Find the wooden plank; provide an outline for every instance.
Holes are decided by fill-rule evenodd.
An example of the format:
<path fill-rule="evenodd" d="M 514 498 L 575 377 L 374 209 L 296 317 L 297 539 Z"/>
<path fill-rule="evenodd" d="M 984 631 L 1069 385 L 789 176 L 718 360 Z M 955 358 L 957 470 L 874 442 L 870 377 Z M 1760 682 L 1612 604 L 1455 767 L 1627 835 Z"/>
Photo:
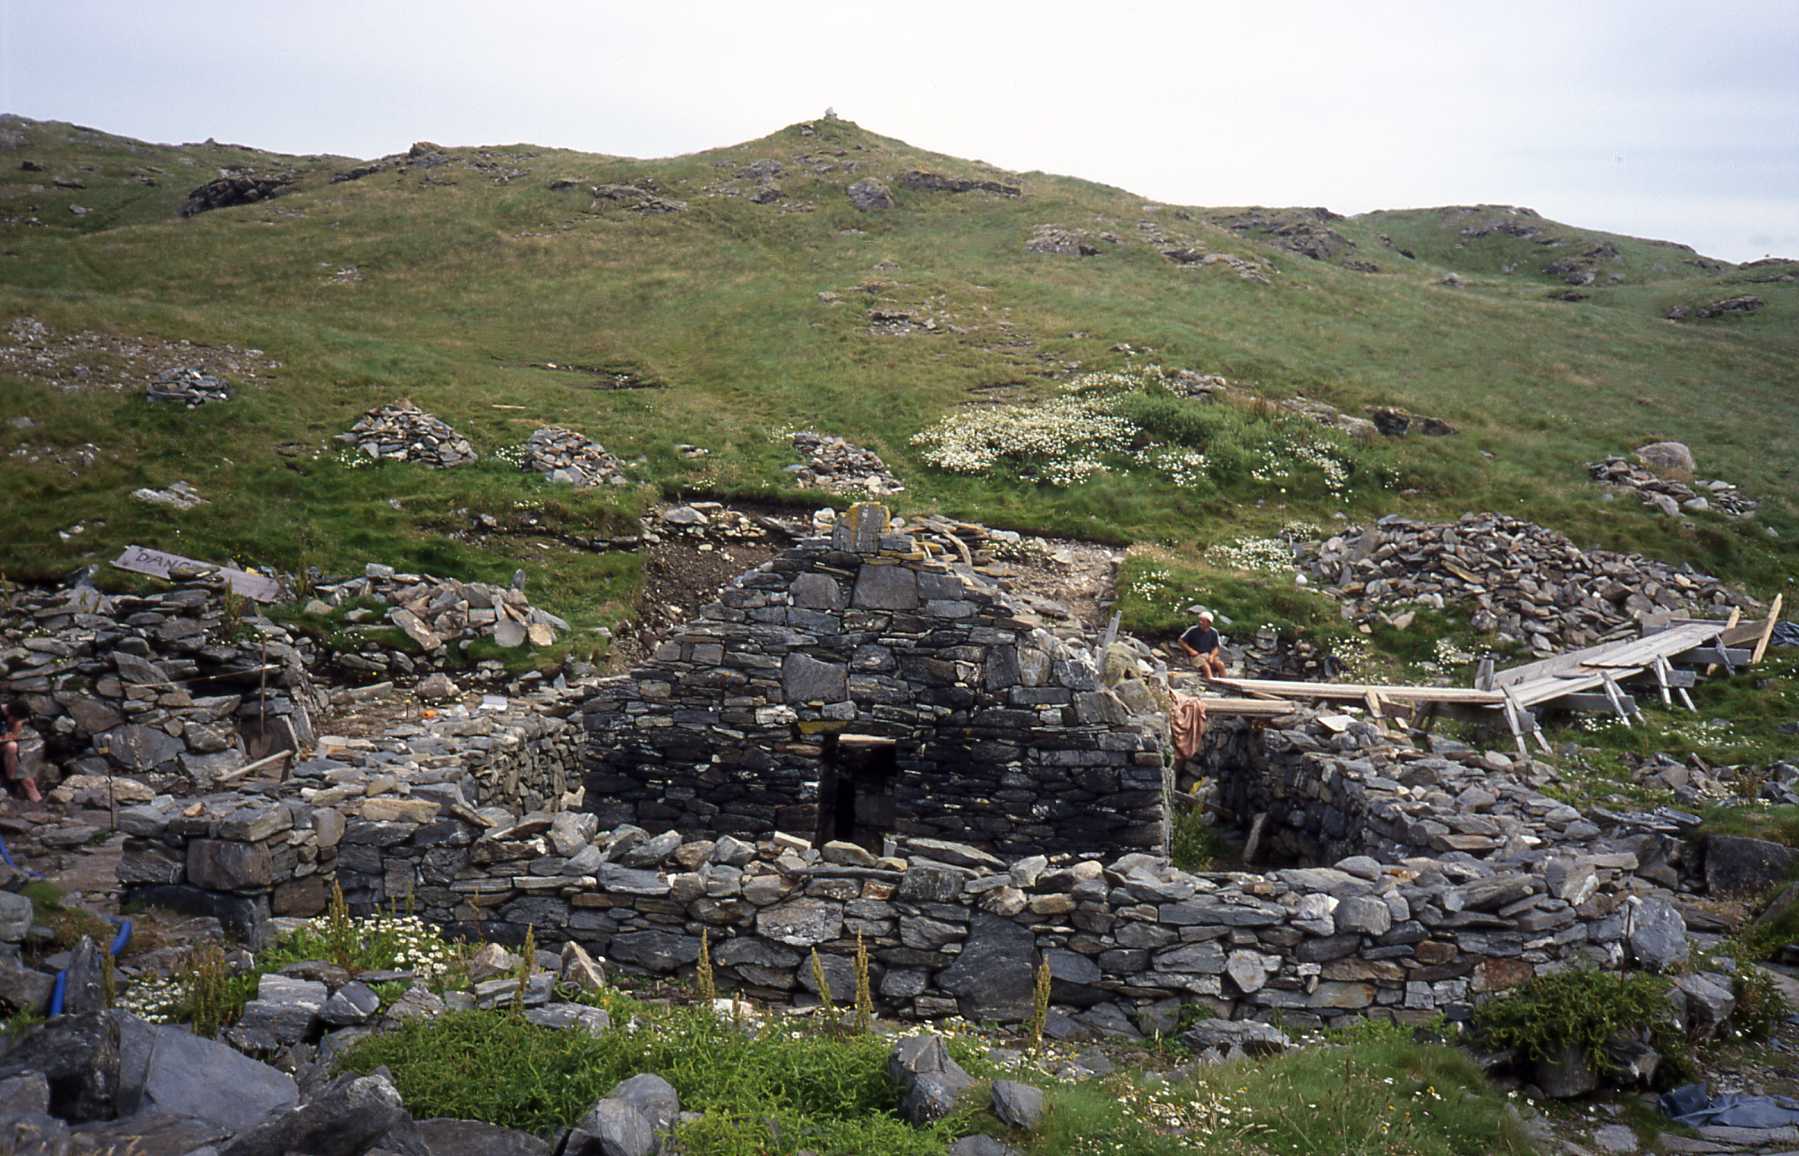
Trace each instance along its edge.
<path fill-rule="evenodd" d="M 1365 701 L 1367 693 L 1373 688 L 1385 700 L 1412 702 L 1450 702 L 1497 706 L 1504 698 L 1499 692 L 1452 687 L 1391 686 L 1368 684 L 1299 682 L 1295 681 L 1222 678 L 1211 680 L 1216 686 L 1247 694 L 1261 692 L 1293 699 L 1324 699 L 1336 701 Z"/>
<path fill-rule="evenodd" d="M 1763 628 L 1758 637 L 1751 655 L 1750 664 L 1755 665 L 1761 662 L 1770 644 L 1772 634 L 1778 621 L 1784 602 L 1784 593 L 1776 595 Z"/>
<path fill-rule="evenodd" d="M 1719 641 L 1723 642 L 1722 634 L 1727 633 L 1738 625 L 1741 619 L 1741 608 L 1732 606 L 1723 631 L 1721 631 Z M 1703 673 L 1707 678 L 1717 674 L 1717 664 L 1707 665 Z"/>
<path fill-rule="evenodd" d="M 1301 708 L 1291 701 L 1244 698 L 1212 697 L 1200 696 L 1200 701 L 1204 703 L 1209 717 L 1225 717 L 1276 718 L 1293 714 Z"/>
<path fill-rule="evenodd" d="M 1584 713 L 1608 713 L 1614 709 L 1611 699 L 1606 694 L 1588 691 L 1565 696 L 1555 701 L 1554 705 L 1567 710 Z M 1634 697 L 1624 693 L 1623 698 L 1627 706 L 1634 707 Z"/>
<path fill-rule="evenodd" d="M 1720 644 L 1710 644 L 1667 656 L 1671 662 L 1694 666 L 1705 662 L 1722 663 L 1731 674 L 1738 667 L 1748 664 L 1753 654 L 1751 648 L 1725 647 Z"/>

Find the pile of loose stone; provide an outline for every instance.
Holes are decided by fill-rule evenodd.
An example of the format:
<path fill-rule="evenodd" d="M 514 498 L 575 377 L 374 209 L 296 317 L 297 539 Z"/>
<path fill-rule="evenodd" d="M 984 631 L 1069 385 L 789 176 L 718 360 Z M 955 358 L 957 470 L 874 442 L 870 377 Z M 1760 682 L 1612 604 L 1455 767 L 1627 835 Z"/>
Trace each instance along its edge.
<path fill-rule="evenodd" d="M 23 745 L 32 770 L 61 766 L 69 790 L 101 789 L 129 801 L 141 782 L 160 789 L 206 789 L 248 762 L 246 736 L 256 737 L 259 747 L 298 749 L 314 743 L 311 715 L 323 703 L 307 669 L 312 656 L 310 643 L 261 616 L 230 621 L 220 589 L 198 581 L 159 595 L 108 595 L 91 587 L 17 593 L 0 613 L 0 693 L 22 699 L 35 740 Z M 133 775 L 137 780 L 106 781 L 115 772 Z"/>
<path fill-rule="evenodd" d="M 194 407 L 210 402 L 225 401 L 231 399 L 232 391 L 228 381 L 197 366 L 164 370 L 146 387 L 146 398 L 151 401 L 175 401 Z"/>
<path fill-rule="evenodd" d="M 1564 535 L 1507 515 L 1469 513 L 1454 523 L 1424 523 L 1388 515 L 1371 527 L 1353 527 L 1323 542 L 1299 547 L 1299 566 L 1329 586 L 1358 621 L 1373 621 L 1388 613 L 1418 606 L 1440 609 L 1451 602 L 1472 604 L 1471 625 L 1478 631 L 1525 644 L 1538 656 L 1593 644 L 1650 616 L 1666 612 L 1705 612 L 1734 605 L 1752 607 L 1756 603 L 1710 575 L 1631 554 L 1582 550 Z"/>
<path fill-rule="evenodd" d="M 805 458 L 804 462 L 788 466 L 787 471 L 798 485 L 836 493 L 880 497 L 900 493 L 905 489 L 878 454 L 837 437 L 807 430 L 793 433 L 792 446 Z"/>
<path fill-rule="evenodd" d="M 694 540 L 732 542 L 761 540 L 769 536 L 770 529 L 765 520 L 728 507 L 719 502 L 699 501 L 670 508 L 644 520 L 645 533 L 643 539 L 646 543 L 655 544 L 670 536 Z"/>
<path fill-rule="evenodd" d="M 575 431 L 558 427 L 545 427 L 534 431 L 524 445 L 521 468 L 543 474 L 552 483 L 581 487 L 604 485 L 623 486 L 628 484 L 622 464 L 600 444 Z"/>
<path fill-rule="evenodd" d="M 362 577 L 316 586 L 312 611 L 329 613 L 330 609 L 351 600 L 371 599 L 388 606 L 383 619 L 406 634 L 428 657 L 439 657 L 450 644 L 488 638 L 508 649 L 528 644 L 537 647 L 553 646 L 559 633 L 570 630 L 567 621 L 530 605 L 519 579 L 511 588 L 395 571 L 393 567 L 370 563 Z M 352 609 L 347 616 L 354 620 L 359 612 Z"/>
<path fill-rule="evenodd" d="M 346 432 L 337 436 L 337 440 L 353 445 L 357 452 L 373 460 L 408 461 L 434 468 L 450 468 L 475 462 L 479 456 L 468 441 L 440 419 L 407 401 L 371 409 Z"/>
<path fill-rule="evenodd" d="M 1751 517 L 1759 507 L 1759 502 L 1748 498 L 1734 484 L 1720 480 L 1696 480 L 1691 485 L 1653 472 L 1621 456 L 1612 456 L 1588 466 L 1591 477 L 1598 482 L 1635 491 L 1645 506 L 1651 507 L 1670 517 L 1711 510 L 1731 517 Z"/>
<path fill-rule="evenodd" d="M 1089 256 L 1099 255 L 1102 251 L 1087 232 L 1051 224 L 1042 224 L 1034 227 L 1025 247 L 1027 251 L 1047 254 Z M 1098 238 L 1112 244 L 1118 244 L 1117 234 L 1105 233 Z"/>

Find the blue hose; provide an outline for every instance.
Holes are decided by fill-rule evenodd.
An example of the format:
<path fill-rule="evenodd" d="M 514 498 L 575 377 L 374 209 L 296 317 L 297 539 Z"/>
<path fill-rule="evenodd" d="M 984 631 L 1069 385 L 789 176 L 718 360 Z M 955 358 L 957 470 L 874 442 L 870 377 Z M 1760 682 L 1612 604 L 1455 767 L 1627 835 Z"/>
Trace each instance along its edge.
<path fill-rule="evenodd" d="M 108 949 L 108 954 L 115 959 L 129 942 L 134 922 L 127 917 L 107 917 L 117 922 L 118 930 Z M 63 1013 L 68 977 L 67 968 L 58 971 L 52 995 L 48 1014 L 50 1018 L 55 1018 Z"/>
<path fill-rule="evenodd" d="M 5 865 L 16 870 L 17 866 L 11 856 L 3 837 L 0 837 L 0 861 L 4 861 Z"/>

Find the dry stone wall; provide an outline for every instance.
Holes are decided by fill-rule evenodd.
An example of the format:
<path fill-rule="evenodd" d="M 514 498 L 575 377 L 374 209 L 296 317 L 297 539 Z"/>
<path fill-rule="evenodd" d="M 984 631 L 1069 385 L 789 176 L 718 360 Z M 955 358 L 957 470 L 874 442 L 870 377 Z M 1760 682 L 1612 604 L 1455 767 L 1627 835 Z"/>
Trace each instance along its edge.
<path fill-rule="evenodd" d="M 1161 849 L 1164 841 L 1164 767 L 1160 744 L 1100 682 L 1088 650 L 1057 639 L 1037 616 L 985 581 L 968 564 L 946 561 L 929 541 L 887 531 L 885 509 L 863 504 L 841 519 L 830 538 L 809 538 L 738 580 L 628 677 L 604 683 L 586 711 L 593 746 L 585 806 L 609 827 L 625 822 L 691 834 L 763 839 L 785 832 L 828 837 L 833 779 L 849 790 L 841 736 L 892 748 L 891 833 L 958 840 L 1015 856 L 1066 851 L 1104 856 Z"/>
<path fill-rule="evenodd" d="M 126 871 L 143 875 L 155 864 L 223 909 L 274 910 L 302 888 L 321 898 L 333 873 L 361 906 L 407 898 L 428 919 L 500 940 L 576 941 L 619 966 L 652 975 L 691 976 L 704 931 L 721 983 L 764 997 L 802 997 L 815 986 L 809 953 L 816 948 L 834 999 L 850 998 L 858 938 L 870 950 L 876 999 L 892 1014 L 1014 1020 L 1029 1015 L 1035 966 L 1049 962 L 1054 1003 L 1070 1009 L 1071 1031 L 1168 1030 L 1186 1002 L 1222 1017 L 1320 1025 L 1367 1014 L 1404 1020 L 1467 1015 L 1477 1000 L 1542 972 L 1574 966 L 1671 968 L 1686 957 L 1685 926 L 1628 824 L 1600 833 L 1535 805 L 1528 777 L 1390 744 L 1367 725 L 1309 720 L 1280 729 L 1227 731 L 1226 745 L 1274 740 L 1251 774 L 1305 764 L 1347 784 L 1306 800 L 1290 786 L 1265 788 L 1294 801 L 1298 831 L 1331 800 L 1358 795 L 1373 835 L 1335 865 L 1275 869 L 1264 874 L 1180 872 L 1152 854 L 1000 858 L 966 844 L 911 837 L 887 857 L 841 841 L 815 849 L 789 836 L 754 841 L 621 826 L 605 832 L 596 816 L 579 810 L 515 816 L 501 807 L 471 807 L 438 790 L 342 799 L 328 805 L 222 795 L 178 811 L 158 803 L 128 811 Z M 1488 816 L 1501 832 L 1494 847 L 1424 851 L 1446 806 Z M 1477 778 L 1495 784 L 1492 804 L 1458 803 Z"/>

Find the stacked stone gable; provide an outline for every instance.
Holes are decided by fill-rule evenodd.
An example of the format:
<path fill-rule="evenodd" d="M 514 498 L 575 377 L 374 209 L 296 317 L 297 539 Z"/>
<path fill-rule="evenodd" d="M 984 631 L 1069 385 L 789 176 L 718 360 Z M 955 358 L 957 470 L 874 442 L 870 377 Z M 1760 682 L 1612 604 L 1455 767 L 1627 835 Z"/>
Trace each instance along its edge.
<path fill-rule="evenodd" d="M 862 504 L 841 519 L 832 537 L 808 539 L 740 579 L 656 651 L 649 664 L 605 685 L 587 706 L 590 753 L 585 805 L 605 823 L 765 839 L 779 830 L 811 838 L 822 832 L 820 809 L 849 772 L 837 758 L 842 740 L 892 746 L 891 834 L 952 839 L 1011 855 L 1068 852 L 1107 856 L 1164 847 L 1165 773 L 1159 740 L 1142 732 L 1118 698 L 1101 686 L 1090 654 L 1051 635 L 1044 624 L 965 564 L 938 556 L 907 534 L 889 532 L 884 508 Z"/>

